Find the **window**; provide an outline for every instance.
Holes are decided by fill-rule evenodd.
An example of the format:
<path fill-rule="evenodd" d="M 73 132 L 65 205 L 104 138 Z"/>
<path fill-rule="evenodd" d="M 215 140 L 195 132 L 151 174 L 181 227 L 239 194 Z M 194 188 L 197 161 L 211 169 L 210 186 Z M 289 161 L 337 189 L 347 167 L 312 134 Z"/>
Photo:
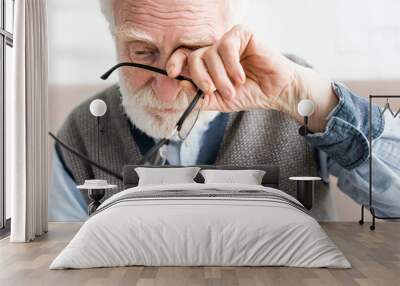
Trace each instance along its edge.
<path fill-rule="evenodd" d="M 5 122 L 5 102 L 6 94 L 11 93 L 11 80 L 12 58 L 13 36 L 14 6 L 14 0 L 0 0 L 0 230 L 1 228 L 0 237 L 6 230 L 7 232 L 9 227 L 10 207 L 10 194 L 7 193 L 5 189 L 5 173 L 4 175 L 5 167 Z"/>

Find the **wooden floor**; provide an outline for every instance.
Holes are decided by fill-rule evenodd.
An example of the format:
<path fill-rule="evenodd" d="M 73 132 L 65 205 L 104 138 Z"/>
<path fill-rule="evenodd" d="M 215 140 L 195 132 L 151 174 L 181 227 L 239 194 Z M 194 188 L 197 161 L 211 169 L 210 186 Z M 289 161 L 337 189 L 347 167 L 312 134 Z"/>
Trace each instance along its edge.
<path fill-rule="evenodd" d="M 49 264 L 73 236 L 79 228 L 81 224 L 61 223 L 51 223 L 49 233 L 36 241 L 28 244 L 10 244 L 7 238 L 0 241 L 0 286 L 35 285 L 66 285 L 70 286 L 79 285 L 165 285 L 169 286 L 188 285 L 253 285 L 257 286 L 266 285 L 360 285 L 364 286 L 377 285 L 388 286 L 393 285 L 400 286 L 400 222 L 380 222 L 375 232 L 370 231 L 367 225 L 360 226 L 356 223 L 338 223 L 322 224 L 325 230 L 343 252 L 352 264 L 353 268 L 348 270 L 334 269 L 313 269 L 278 267 L 133 267 L 78 270 L 48 270 Z"/>

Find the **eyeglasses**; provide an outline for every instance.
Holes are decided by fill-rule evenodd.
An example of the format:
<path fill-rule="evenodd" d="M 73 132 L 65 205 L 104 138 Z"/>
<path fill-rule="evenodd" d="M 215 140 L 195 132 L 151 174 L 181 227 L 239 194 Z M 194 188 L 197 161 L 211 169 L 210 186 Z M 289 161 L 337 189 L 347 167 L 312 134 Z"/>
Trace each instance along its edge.
<path fill-rule="evenodd" d="M 187 134 L 182 137 L 181 131 L 183 124 L 195 107 L 200 99 L 204 98 L 204 95 L 200 89 L 197 89 L 196 95 L 183 113 L 178 121 L 174 130 L 168 138 L 162 139 L 145 154 L 139 164 L 144 165 L 163 165 L 166 159 L 160 160 L 159 152 L 162 147 L 169 144 L 169 141 L 176 133 L 181 140 L 185 140 L 190 133 L 196 123 L 201 109 L 199 108 L 193 124 L 188 130 Z M 122 181 L 123 177 L 119 174 L 108 168 L 96 162 L 72 147 L 65 143 L 50 132 L 48 132 L 49 134 L 60 146 L 87 163 L 109 174 Z M 126 63 L 120 63 L 114 66 L 100 77 L 105 81 L 117 68 L 124 66 L 141 68 L 167 76 L 167 71 L 154 67 L 136 63 L 124 62 Z M 196 86 L 190 78 L 179 75 L 174 79 L 181 80 L 185 80 L 190 82 Z"/>
<path fill-rule="evenodd" d="M 200 99 L 205 98 L 203 93 L 198 87 L 197 90 L 196 95 L 182 114 L 177 123 L 174 129 L 168 137 L 161 140 L 146 153 L 140 163 L 141 164 L 149 164 L 154 165 L 155 161 L 159 162 L 160 157 L 149 162 L 150 158 L 155 156 L 159 152 L 164 145 L 168 145 L 171 140 L 176 134 L 180 140 L 183 141 L 188 137 L 196 123 L 200 114 L 201 108 L 198 108 L 197 113 L 192 123 L 188 127 L 185 135 L 182 130 L 183 125 L 188 118 L 191 113 L 198 103 Z M 167 72 L 165 70 L 155 67 L 137 63 L 131 62 L 123 62 L 117 64 L 111 68 L 105 73 L 101 77 L 101 79 L 105 80 L 117 69 L 121 67 L 131 67 L 143 69 L 163 75 L 168 76 Z M 181 81 L 185 80 L 191 82 L 195 87 L 193 80 L 189 78 L 182 75 L 178 75 L 175 79 Z"/>

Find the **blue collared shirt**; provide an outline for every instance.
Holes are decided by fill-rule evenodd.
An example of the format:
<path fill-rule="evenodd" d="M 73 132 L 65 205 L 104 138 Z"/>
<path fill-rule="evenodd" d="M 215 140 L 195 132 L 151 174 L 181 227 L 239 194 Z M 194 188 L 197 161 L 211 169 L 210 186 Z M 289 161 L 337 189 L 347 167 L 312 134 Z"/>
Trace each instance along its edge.
<path fill-rule="evenodd" d="M 329 181 L 329 174 L 338 177 L 338 185 L 341 190 L 359 204 L 368 205 L 368 181 L 369 167 L 368 163 L 369 151 L 368 137 L 369 133 L 368 122 L 368 102 L 364 99 L 355 95 L 346 86 L 339 84 L 333 84 L 334 90 L 339 99 L 339 103 L 328 117 L 325 132 L 307 135 L 307 141 L 318 150 L 319 174 L 325 181 Z M 380 117 L 380 110 L 377 106 L 373 106 L 372 118 L 373 158 L 373 203 L 377 215 L 386 216 L 400 216 L 400 118 L 395 119 L 388 114 L 384 117 Z M 198 164 L 212 164 L 215 160 L 220 144 L 228 115 L 221 112 L 207 127 L 194 130 L 184 143 L 177 142 L 170 144 L 167 161 L 171 164 L 185 165 Z M 49 199 L 49 220 L 76 221 L 86 220 L 86 204 L 82 195 L 76 188 L 75 183 L 64 167 L 56 151 L 54 152 L 53 169 L 53 184 Z M 145 151 L 149 138 L 141 140 L 142 135 L 133 137 L 141 150 Z M 202 152 L 202 148 L 207 144 L 207 152 Z M 213 144 L 208 144 L 211 139 Z M 198 156 L 201 152 L 202 156 Z"/>

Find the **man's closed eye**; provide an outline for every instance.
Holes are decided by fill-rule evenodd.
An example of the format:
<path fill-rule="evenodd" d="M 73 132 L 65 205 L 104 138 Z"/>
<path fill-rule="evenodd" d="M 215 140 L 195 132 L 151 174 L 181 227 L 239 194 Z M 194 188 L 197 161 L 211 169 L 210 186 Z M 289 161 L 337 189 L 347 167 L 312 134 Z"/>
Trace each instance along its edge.
<path fill-rule="evenodd" d="M 146 63 L 148 64 L 154 62 L 157 56 L 157 52 L 153 50 L 144 49 L 140 49 L 130 48 L 130 57 L 133 62 L 137 62 Z"/>

